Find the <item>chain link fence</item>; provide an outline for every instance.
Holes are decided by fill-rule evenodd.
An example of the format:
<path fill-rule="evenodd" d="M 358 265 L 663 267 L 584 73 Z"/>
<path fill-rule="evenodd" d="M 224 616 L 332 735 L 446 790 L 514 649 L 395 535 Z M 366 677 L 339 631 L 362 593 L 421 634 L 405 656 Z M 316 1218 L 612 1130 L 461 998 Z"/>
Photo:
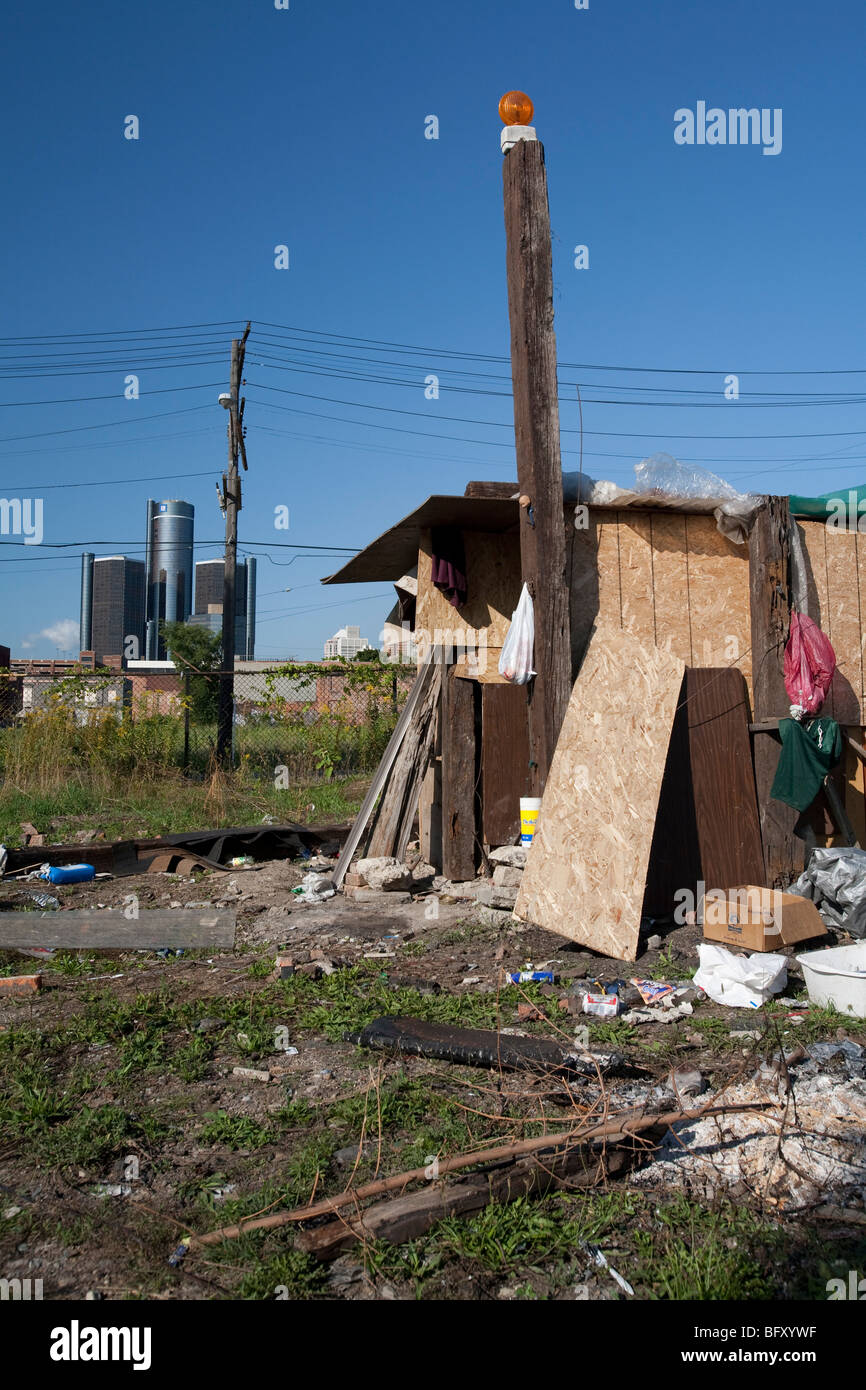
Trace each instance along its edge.
<path fill-rule="evenodd" d="M 0 761 L 7 780 L 14 772 L 17 760 L 24 766 L 54 754 L 82 765 L 101 763 L 130 770 L 142 765 L 180 769 L 192 776 L 205 775 L 215 767 L 219 689 L 224 672 L 191 670 L 153 671 L 130 669 L 126 671 L 73 672 L 62 677 L 8 673 L 0 674 Z M 246 664 L 233 675 L 233 767 L 280 787 L 368 774 L 374 770 L 391 735 L 415 675 L 415 667 L 359 661 L 355 663 Z"/>

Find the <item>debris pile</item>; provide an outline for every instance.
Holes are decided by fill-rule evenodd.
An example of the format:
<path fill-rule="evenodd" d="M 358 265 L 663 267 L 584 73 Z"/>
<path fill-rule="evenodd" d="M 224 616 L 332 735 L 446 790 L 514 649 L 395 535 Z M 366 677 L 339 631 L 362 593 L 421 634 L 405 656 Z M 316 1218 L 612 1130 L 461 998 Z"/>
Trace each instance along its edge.
<path fill-rule="evenodd" d="M 866 1081 L 862 1077 L 824 1070 L 822 1061 L 812 1060 L 791 1071 L 791 1092 L 784 1069 L 762 1068 L 754 1077 L 724 1092 L 724 1099 L 733 1106 L 768 1100 L 772 1108 L 723 1114 L 673 1125 L 659 1147 L 657 1156 L 633 1180 L 666 1189 L 684 1187 L 693 1195 L 710 1201 L 719 1193 L 733 1198 L 749 1196 L 782 1209 L 798 1209 L 823 1204 L 856 1206 L 866 1221 Z"/>

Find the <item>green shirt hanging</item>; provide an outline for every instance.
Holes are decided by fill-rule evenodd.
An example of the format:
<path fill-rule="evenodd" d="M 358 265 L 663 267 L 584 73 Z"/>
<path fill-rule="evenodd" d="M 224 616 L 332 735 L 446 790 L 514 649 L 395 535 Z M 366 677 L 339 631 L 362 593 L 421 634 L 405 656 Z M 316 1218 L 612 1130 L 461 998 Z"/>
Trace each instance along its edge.
<path fill-rule="evenodd" d="M 819 717 L 800 722 L 790 719 L 779 719 L 779 731 L 782 741 L 782 748 L 771 792 L 771 797 L 803 812 L 814 801 L 826 776 L 839 761 L 842 753 L 842 736 L 838 723 L 830 717 Z"/>

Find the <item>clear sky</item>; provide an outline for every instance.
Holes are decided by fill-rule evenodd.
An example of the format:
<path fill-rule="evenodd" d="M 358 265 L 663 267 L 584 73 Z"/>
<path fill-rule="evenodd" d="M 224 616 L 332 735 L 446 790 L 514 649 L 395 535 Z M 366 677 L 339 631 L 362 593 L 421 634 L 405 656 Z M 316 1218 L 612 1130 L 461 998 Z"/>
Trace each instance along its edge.
<path fill-rule="evenodd" d="M 196 505 L 196 558 L 218 555 L 224 526 L 213 487 L 225 461 L 225 415 L 215 402 L 227 384 L 230 337 L 252 319 L 246 370 L 248 472 L 240 521 L 240 551 L 259 555 L 258 655 L 319 657 L 325 637 L 351 622 L 375 643 L 391 599 L 388 585 L 319 587 L 343 556 L 285 546 L 359 548 L 434 492 L 462 492 L 469 478 L 514 479 L 498 100 L 511 87 L 529 92 L 546 152 L 552 218 L 564 468 L 578 467 L 576 382 L 584 399 L 584 470 L 627 483 L 638 460 L 660 449 L 702 463 L 746 490 L 817 493 L 866 481 L 863 59 L 866 17 L 860 0 L 730 0 L 727 4 L 575 0 L 291 1 L 151 0 L 145 5 L 49 2 L 8 11 L 4 20 L 2 261 L 4 266 L 0 369 L 0 497 L 43 499 L 43 544 L 0 547 L 1 641 L 21 655 L 77 650 L 80 552 L 143 554 L 145 498 L 183 497 Z M 676 143 L 675 111 L 781 109 L 781 146 Z M 274 530 L 274 508 L 290 507 L 290 531 Z M 739 373 L 739 400 L 724 399 L 726 374 Z M 123 398 L 127 375 L 140 377 L 139 400 Z M 424 397 L 428 374 L 440 377 L 439 399 Z M 289 248 L 289 269 L 275 269 L 275 247 Z M 138 117 L 139 139 L 124 138 L 126 117 Z M 577 245 L 588 247 L 589 268 L 574 268 Z"/>

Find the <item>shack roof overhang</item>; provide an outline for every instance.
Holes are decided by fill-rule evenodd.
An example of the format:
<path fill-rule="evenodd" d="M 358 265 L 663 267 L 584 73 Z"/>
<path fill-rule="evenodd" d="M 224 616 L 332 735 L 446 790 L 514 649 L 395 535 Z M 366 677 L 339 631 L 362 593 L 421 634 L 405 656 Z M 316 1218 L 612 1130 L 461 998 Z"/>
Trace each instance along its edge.
<path fill-rule="evenodd" d="M 501 533 L 517 527 L 519 523 L 519 505 L 516 498 L 477 498 L 454 495 L 432 495 L 418 508 L 393 526 L 353 557 L 340 570 L 320 581 L 324 584 L 398 580 L 417 563 L 421 534 L 427 527 L 454 526 L 467 530 Z"/>
<path fill-rule="evenodd" d="M 397 581 L 417 563 L 421 532 L 432 527 L 453 526 L 468 530 L 503 533 L 519 526 L 519 503 L 516 497 L 467 497 L 463 495 L 431 495 L 421 506 L 390 528 L 352 558 L 338 571 L 320 581 L 324 584 Z M 722 499 L 682 499 L 645 494 L 638 497 L 614 499 L 604 506 L 591 506 L 589 510 L 654 510 L 711 514 Z M 564 502 L 565 514 L 572 515 L 574 502 Z"/>

